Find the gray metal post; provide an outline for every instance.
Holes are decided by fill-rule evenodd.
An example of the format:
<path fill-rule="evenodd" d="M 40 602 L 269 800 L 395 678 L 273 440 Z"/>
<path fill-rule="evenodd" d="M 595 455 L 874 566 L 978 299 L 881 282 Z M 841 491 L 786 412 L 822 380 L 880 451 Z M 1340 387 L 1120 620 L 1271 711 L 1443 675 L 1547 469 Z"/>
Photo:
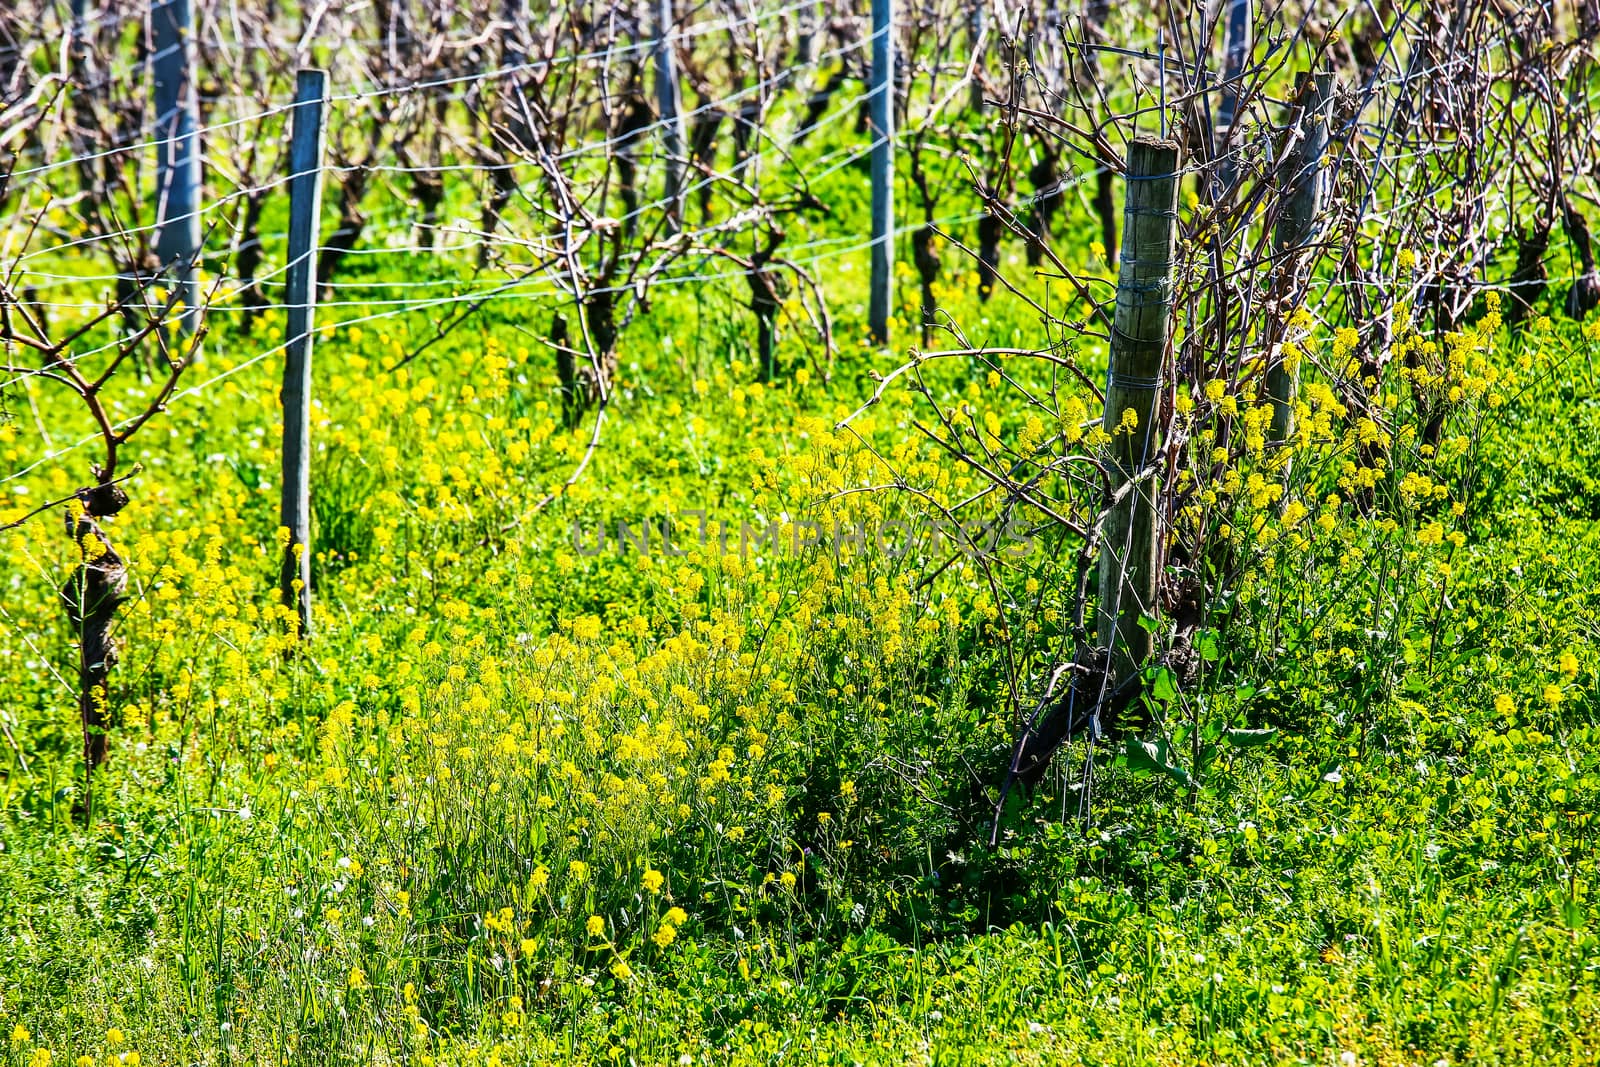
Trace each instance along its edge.
<path fill-rule="evenodd" d="M 871 196 L 872 240 L 869 327 L 872 338 L 878 345 L 889 342 L 889 320 L 893 303 L 894 229 L 894 94 L 893 90 L 895 21 L 893 0 L 872 0 L 873 35 L 870 112 L 873 140 L 871 154 Z"/>
<path fill-rule="evenodd" d="M 1237 119 L 1239 95 L 1239 81 L 1251 49 L 1251 21 L 1250 0 L 1229 0 L 1225 39 L 1223 83 L 1216 120 L 1216 129 L 1219 134 L 1231 130 Z M 1236 155 L 1240 146 L 1234 140 L 1222 161 L 1220 169 L 1220 193 L 1233 187 L 1237 173 Z"/>
<path fill-rule="evenodd" d="M 185 308 L 180 324 L 187 333 L 199 326 L 199 285 L 194 273 L 200 248 L 200 154 L 198 142 L 197 95 L 192 72 L 192 26 L 189 0 L 152 0 L 151 12 L 155 111 L 158 135 L 155 249 L 163 268 L 173 271 Z"/>
<path fill-rule="evenodd" d="M 682 227 L 682 180 L 686 141 L 682 116 L 681 91 L 677 75 L 674 45 L 675 31 L 672 0 L 657 0 L 657 41 L 655 53 L 656 91 L 663 141 L 666 171 L 665 196 L 668 202 L 669 225 L 674 233 Z"/>
<path fill-rule="evenodd" d="M 280 524 L 289 531 L 280 574 L 280 590 L 284 604 L 297 612 L 302 640 L 311 631 L 310 424 L 313 337 L 322 178 L 323 132 L 326 101 L 326 72 L 319 70 L 300 70 L 297 75 L 297 93 L 291 119 L 289 261 L 286 277 L 287 329 L 282 401 L 284 414 Z"/>

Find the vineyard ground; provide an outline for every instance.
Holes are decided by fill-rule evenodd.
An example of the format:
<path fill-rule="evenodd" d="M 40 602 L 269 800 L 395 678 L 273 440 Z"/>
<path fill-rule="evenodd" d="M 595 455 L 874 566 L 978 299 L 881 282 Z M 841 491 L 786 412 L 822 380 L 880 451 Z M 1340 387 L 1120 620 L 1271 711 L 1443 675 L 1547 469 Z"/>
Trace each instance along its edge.
<path fill-rule="evenodd" d="M 241 365 L 282 336 L 275 311 L 248 333 L 217 313 L 200 377 L 242 370 L 171 406 L 166 433 L 145 443 L 116 536 L 136 576 L 114 693 L 118 722 L 85 826 L 65 627 L 53 592 L 75 549 L 51 522 L 7 539 L 1 688 L 8 731 L 0 836 L 0 1061 L 122 1056 L 122 1063 L 981 1062 L 1600 1063 L 1596 825 L 1600 419 L 1589 334 L 1559 318 L 1493 334 L 1494 359 L 1530 373 L 1481 431 L 1460 544 L 1419 542 L 1419 522 L 1345 511 L 1315 543 L 1273 571 L 1274 630 L 1226 638 L 1220 694 L 1268 743 L 1219 754 L 1188 782 L 1076 744 L 1037 790 L 1010 796 L 990 846 L 991 804 L 1012 733 L 1002 626 L 1028 628 L 1031 673 L 1043 677 L 1052 634 L 1067 629 L 1038 591 L 1071 580 L 1071 554 L 1041 539 L 994 583 L 969 559 L 922 583 L 935 550 L 833 552 L 789 535 L 741 552 L 738 531 L 810 517 L 830 528 L 912 522 L 983 487 L 916 431 L 928 412 L 904 389 L 843 430 L 889 363 L 861 342 L 866 259 L 856 250 L 828 265 L 842 351 L 831 364 L 788 331 L 783 376 L 760 384 L 737 282 L 666 292 L 623 338 L 620 390 L 589 468 L 551 507 L 534 507 L 581 459 L 591 427 L 563 427 L 547 350 L 548 303 L 497 302 L 397 373 L 387 369 L 434 334 L 427 314 L 360 320 L 381 306 L 325 308 L 316 389 L 317 635 L 299 655 L 276 604 L 277 361 Z M 1044 372 L 1019 360 L 929 369 L 929 391 L 1016 436 L 1031 412 L 1001 378 L 1038 386 Z M 953 251 L 947 309 L 979 345 L 1038 345 L 1041 326 L 1017 300 L 978 303 Z M 1347 617 L 1347 586 L 1320 580 L 1331 565 L 1351 582 L 1391 582 L 1417 628 Z M 78 484 L 70 455 L 0 488 L 0 515 L 21 512 Z M 669 516 L 736 534 L 643 553 L 614 535 Z M 37 454 L 26 406 L 0 428 L 7 470 Z M 345 280 L 417 280 L 386 266 Z"/>

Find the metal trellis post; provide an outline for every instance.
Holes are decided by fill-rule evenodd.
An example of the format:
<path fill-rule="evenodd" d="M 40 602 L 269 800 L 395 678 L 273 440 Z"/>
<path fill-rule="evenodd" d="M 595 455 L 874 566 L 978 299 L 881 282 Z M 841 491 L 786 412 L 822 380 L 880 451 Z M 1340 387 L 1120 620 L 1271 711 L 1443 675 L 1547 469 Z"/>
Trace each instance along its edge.
<path fill-rule="evenodd" d="M 282 398 L 284 417 L 281 523 L 288 533 L 279 581 L 283 603 L 295 611 L 302 640 L 311 632 L 310 421 L 313 340 L 327 80 L 324 70 L 300 70 L 297 75 L 297 94 L 291 117 L 289 261 L 286 278 L 287 328 Z"/>

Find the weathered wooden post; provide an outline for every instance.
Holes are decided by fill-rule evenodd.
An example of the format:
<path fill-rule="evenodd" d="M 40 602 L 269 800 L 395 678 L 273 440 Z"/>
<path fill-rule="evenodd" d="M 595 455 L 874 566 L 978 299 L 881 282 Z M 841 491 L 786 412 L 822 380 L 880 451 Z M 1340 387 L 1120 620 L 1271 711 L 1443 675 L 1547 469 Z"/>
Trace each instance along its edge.
<path fill-rule="evenodd" d="M 681 90 L 676 70 L 674 13 L 672 0 L 656 0 L 657 36 L 655 56 L 656 91 L 665 162 L 665 197 L 668 202 L 669 228 L 676 233 L 682 226 L 682 180 L 686 142 L 681 108 Z"/>
<path fill-rule="evenodd" d="M 1302 290 L 1306 248 L 1315 237 L 1326 184 L 1320 163 L 1329 139 L 1329 112 L 1333 94 L 1333 73 L 1319 72 L 1313 75 L 1301 74 L 1291 117 L 1291 130 L 1298 126 L 1301 136 L 1283 161 L 1283 198 L 1274 231 L 1276 291 L 1281 315 L 1290 310 L 1283 306 Z M 1274 343 L 1269 350 L 1270 361 L 1265 378 L 1266 393 L 1273 407 L 1270 440 L 1286 441 L 1294 432 L 1294 405 L 1298 394 L 1299 362 L 1284 360 L 1280 346 Z"/>
<path fill-rule="evenodd" d="M 1122 252 L 1106 385 L 1103 428 L 1112 435 L 1109 451 L 1112 503 L 1104 521 L 1099 563 L 1098 641 L 1109 651 L 1109 669 L 1118 681 L 1139 669 L 1152 651 L 1152 635 L 1140 625 L 1140 616 L 1156 616 L 1160 553 L 1157 531 L 1157 481 L 1144 470 L 1160 449 L 1157 402 L 1169 338 L 1178 178 L 1178 145 L 1171 141 L 1140 137 L 1128 146 Z"/>
<path fill-rule="evenodd" d="M 872 143 L 871 156 L 871 208 L 872 230 L 869 329 L 874 342 L 887 345 L 892 307 L 894 253 L 894 212 L 893 193 L 894 171 L 894 0 L 872 0 L 873 34 L 870 111 Z"/>
<path fill-rule="evenodd" d="M 172 271 L 185 308 L 179 322 L 187 334 L 198 327 L 200 312 L 199 285 L 195 273 L 201 242 L 199 210 L 200 192 L 200 154 L 198 142 L 197 95 L 191 69 L 192 35 L 190 0 L 154 0 L 151 7 L 153 98 L 158 138 L 155 250 L 163 269 Z"/>
<path fill-rule="evenodd" d="M 300 638 L 305 640 L 311 632 L 310 421 L 314 317 L 326 97 L 326 72 L 319 70 L 300 70 L 297 75 L 297 92 L 291 118 L 289 260 L 286 278 L 287 328 L 282 400 L 284 415 L 280 524 L 288 531 L 280 574 L 280 591 L 283 603 L 297 613 Z"/>

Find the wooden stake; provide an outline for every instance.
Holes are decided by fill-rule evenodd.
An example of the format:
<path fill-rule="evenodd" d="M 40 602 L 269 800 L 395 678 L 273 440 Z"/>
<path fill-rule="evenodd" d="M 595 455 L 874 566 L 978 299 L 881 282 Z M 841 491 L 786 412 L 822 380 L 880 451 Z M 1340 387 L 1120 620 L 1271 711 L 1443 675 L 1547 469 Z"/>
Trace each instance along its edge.
<path fill-rule="evenodd" d="M 1274 240 L 1280 313 L 1286 315 L 1291 309 L 1281 306 L 1303 290 L 1304 249 L 1313 239 L 1325 195 L 1321 161 L 1328 144 L 1329 112 L 1333 95 L 1333 73 L 1321 72 L 1310 76 L 1301 73 L 1292 121 L 1300 126 L 1303 135 L 1284 161 L 1286 179 L 1282 202 L 1274 233 Z M 1298 393 L 1299 369 L 1297 360 L 1292 366 L 1281 357 L 1281 349 L 1274 343 L 1265 382 L 1266 393 L 1274 408 L 1269 439 L 1282 442 L 1294 433 L 1294 406 Z"/>
<path fill-rule="evenodd" d="M 289 262 L 286 276 L 287 338 L 282 397 L 284 412 L 281 523 L 288 531 L 280 575 L 281 601 L 297 613 L 301 640 L 311 633 L 310 422 L 314 317 L 326 95 L 326 72 L 319 70 L 300 70 L 297 75 L 297 95 L 293 109 L 290 158 L 290 189 Z"/>
<path fill-rule="evenodd" d="M 1156 526 L 1158 485 L 1151 475 L 1130 485 L 1159 452 L 1158 401 L 1169 338 L 1178 178 L 1179 147 L 1174 142 L 1143 137 L 1128 145 L 1122 253 L 1105 396 L 1104 429 L 1113 436 L 1108 448 L 1113 501 L 1104 522 L 1099 571 L 1098 640 L 1110 653 L 1110 670 L 1117 681 L 1139 669 L 1153 648 L 1152 635 L 1140 625 L 1140 617 L 1156 618 L 1160 552 Z"/>

